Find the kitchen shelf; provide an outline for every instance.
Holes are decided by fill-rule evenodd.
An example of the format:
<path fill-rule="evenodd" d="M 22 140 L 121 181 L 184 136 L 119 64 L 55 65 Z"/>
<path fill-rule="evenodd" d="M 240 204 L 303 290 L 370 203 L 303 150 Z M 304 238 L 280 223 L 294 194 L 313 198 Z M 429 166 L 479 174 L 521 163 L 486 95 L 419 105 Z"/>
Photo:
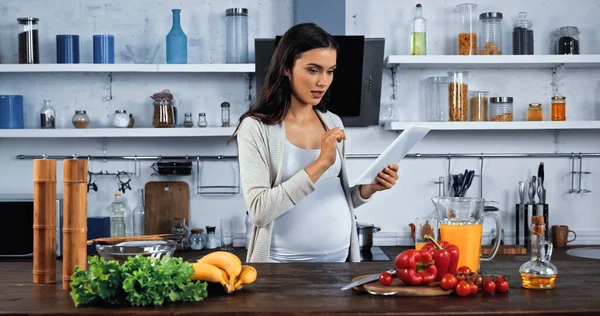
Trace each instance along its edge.
<path fill-rule="evenodd" d="M 58 73 L 73 72 L 88 73 L 92 72 L 105 73 L 254 73 L 255 69 L 255 64 L 0 64 L 0 73 Z"/>
<path fill-rule="evenodd" d="M 140 138 L 148 137 L 151 138 L 174 137 L 230 137 L 233 133 L 236 127 L 211 127 L 201 128 L 197 127 L 189 128 L 178 127 L 176 128 L 97 128 L 77 129 L 73 128 L 61 129 L 0 129 L 0 138 L 129 138 L 133 137 Z"/>
<path fill-rule="evenodd" d="M 515 121 L 511 122 L 389 122 L 384 125 L 384 129 L 390 131 L 401 131 L 413 125 L 428 127 L 432 130 L 454 130 L 458 131 L 465 130 L 595 130 L 600 129 L 600 121 L 539 121 L 535 122 L 525 121 Z"/>
<path fill-rule="evenodd" d="M 449 55 L 427 55 L 423 56 L 403 55 L 389 55 L 385 61 L 385 67 L 390 68 L 397 67 L 403 69 L 430 69 L 449 68 L 454 69 L 458 68 L 473 69 L 479 68 L 484 69 L 496 68 L 503 69 L 522 69 L 527 68 L 531 69 L 535 68 L 540 69 L 557 67 L 563 64 L 565 68 L 600 68 L 600 55 L 493 55 L 479 55 L 471 56 Z"/>

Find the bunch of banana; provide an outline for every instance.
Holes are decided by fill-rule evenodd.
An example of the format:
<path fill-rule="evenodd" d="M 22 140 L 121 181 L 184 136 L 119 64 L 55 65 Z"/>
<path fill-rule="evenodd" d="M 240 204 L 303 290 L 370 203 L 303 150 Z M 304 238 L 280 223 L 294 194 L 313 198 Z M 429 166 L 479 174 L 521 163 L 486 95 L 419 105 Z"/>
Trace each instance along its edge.
<path fill-rule="evenodd" d="M 243 265 L 240 259 L 235 255 L 229 252 L 223 251 L 217 251 L 206 255 L 198 260 L 197 262 L 192 264 L 195 273 L 189 278 L 196 280 L 219 283 L 225 288 L 226 292 L 230 294 L 234 292 L 242 289 L 243 285 L 252 283 L 256 280 L 257 274 L 256 269 L 249 265 Z"/>

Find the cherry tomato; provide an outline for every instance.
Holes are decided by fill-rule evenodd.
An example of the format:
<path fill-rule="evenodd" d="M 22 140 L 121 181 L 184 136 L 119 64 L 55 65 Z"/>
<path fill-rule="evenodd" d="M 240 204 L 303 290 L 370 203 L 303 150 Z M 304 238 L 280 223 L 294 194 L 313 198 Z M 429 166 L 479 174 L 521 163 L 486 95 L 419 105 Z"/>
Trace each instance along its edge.
<path fill-rule="evenodd" d="M 470 295 L 471 291 L 471 287 L 470 284 L 463 280 L 462 280 L 460 281 L 459 281 L 455 289 L 456 294 L 459 296 L 466 296 Z"/>
<path fill-rule="evenodd" d="M 385 271 L 380 274 L 379 279 L 380 284 L 384 285 L 385 286 L 389 286 L 392 282 L 393 277 L 392 276 L 390 272 Z"/>
<path fill-rule="evenodd" d="M 507 292 L 509 287 L 509 283 L 502 277 L 497 277 L 495 280 L 495 285 L 496 287 L 495 292 L 499 293 L 503 293 Z"/>
<path fill-rule="evenodd" d="M 471 270 L 468 266 L 462 266 L 457 269 L 457 273 L 461 273 L 466 275 L 470 275 L 472 271 Z"/>
<path fill-rule="evenodd" d="M 483 292 L 489 294 L 494 293 L 496 289 L 496 285 L 492 279 L 490 278 L 486 278 L 483 284 L 482 288 Z"/>
<path fill-rule="evenodd" d="M 458 281 L 456 277 L 454 275 L 447 273 L 442 278 L 440 282 L 440 285 L 443 290 L 450 290 L 454 289 L 457 285 Z"/>
<path fill-rule="evenodd" d="M 481 286 L 483 283 L 483 277 L 481 275 L 477 275 L 474 279 L 474 283 L 479 286 Z"/>
<path fill-rule="evenodd" d="M 470 284 L 469 282 L 471 289 L 471 290 L 470 294 L 473 295 L 477 294 L 479 289 L 479 286 L 472 282 Z"/>
<path fill-rule="evenodd" d="M 466 280 L 467 278 L 467 276 L 466 275 L 461 273 L 458 273 L 457 272 L 456 277 L 458 281 L 462 280 Z"/>

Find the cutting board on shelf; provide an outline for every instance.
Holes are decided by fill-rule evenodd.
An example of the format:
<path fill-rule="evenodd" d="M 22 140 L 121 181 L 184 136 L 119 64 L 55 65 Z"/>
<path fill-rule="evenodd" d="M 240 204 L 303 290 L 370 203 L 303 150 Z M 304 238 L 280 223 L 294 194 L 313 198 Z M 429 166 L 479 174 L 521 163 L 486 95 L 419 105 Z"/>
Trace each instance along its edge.
<path fill-rule="evenodd" d="M 189 223 L 189 215 L 190 193 L 188 182 L 178 181 L 153 181 L 146 183 L 144 191 L 145 223 L 145 235 L 166 234 L 171 233 L 171 227 L 173 223 L 173 218 L 185 218 L 187 226 Z"/>
<path fill-rule="evenodd" d="M 440 288 L 440 282 L 434 282 L 428 285 L 411 286 L 404 283 L 397 278 L 395 276 L 391 285 L 387 286 L 381 285 L 378 280 L 352 288 L 355 290 L 361 292 L 366 292 L 375 295 L 385 295 L 408 296 L 442 296 L 451 294 L 453 290 L 446 291 Z M 352 282 L 357 281 L 370 275 L 364 275 L 353 278 Z"/>

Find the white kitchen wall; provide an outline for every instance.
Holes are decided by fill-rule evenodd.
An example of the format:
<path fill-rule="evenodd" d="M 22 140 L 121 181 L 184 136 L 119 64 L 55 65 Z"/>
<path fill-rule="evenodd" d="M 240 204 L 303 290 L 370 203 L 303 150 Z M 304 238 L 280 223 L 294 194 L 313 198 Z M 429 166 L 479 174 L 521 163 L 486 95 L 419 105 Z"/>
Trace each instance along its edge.
<path fill-rule="evenodd" d="M 171 26 L 171 9 L 181 7 L 183 28 L 188 36 L 190 63 L 224 63 L 225 8 L 243 6 L 249 9 L 250 55 L 253 59 L 253 38 L 280 35 L 293 24 L 292 0 L 234 1 L 177 1 L 3 0 L 0 4 L 0 52 L 4 63 L 16 63 L 16 17 L 33 16 L 40 18 L 41 63 L 55 63 L 55 35 L 71 33 L 81 35 L 81 63 L 91 62 L 91 38 L 93 34 L 107 33 L 116 35 L 116 62 L 131 62 L 124 56 L 125 44 L 151 41 L 162 45 L 156 62 L 165 63 L 165 37 Z M 104 102 L 103 97 L 108 93 L 105 74 L 4 74 L 0 76 L 0 94 L 21 94 L 25 96 L 26 128 L 36 128 L 43 99 L 51 99 L 58 112 L 58 128 L 72 128 L 69 120 L 76 109 L 87 109 L 93 127 L 108 126 L 115 109 L 125 109 L 136 116 L 136 126 L 151 127 L 151 94 L 167 88 L 174 92 L 178 101 L 179 121 L 185 112 L 192 112 L 196 123 L 198 112 L 206 112 L 210 126 L 219 126 L 219 104 L 226 99 L 231 103 L 234 122 L 247 107 L 248 83 L 242 74 L 113 74 L 113 100 Z M 486 199 L 498 201 L 508 243 L 511 243 L 518 181 L 526 181 L 536 173 L 539 162 L 544 160 L 551 224 L 566 224 L 579 233 L 576 243 L 599 244 L 600 162 L 599 158 L 583 158 L 583 169 L 593 173 L 583 176 L 582 187 L 593 191 L 587 194 L 568 194 L 571 184 L 569 159 L 545 158 L 485 159 L 483 163 L 483 187 L 475 180 L 468 195 L 478 195 L 481 188 Z M 84 155 L 236 155 L 235 144 L 225 145 L 226 138 L 138 139 L 123 138 L 97 139 L 0 139 L 0 193 L 32 193 L 32 160 L 15 160 L 17 154 Z M 437 178 L 448 174 L 447 159 L 406 159 L 401 162 L 399 183 L 391 190 L 377 194 L 372 201 L 357 210 L 358 220 L 381 226 L 382 232 L 376 234 L 375 243 L 379 245 L 410 245 L 408 224 L 417 216 L 431 214 L 433 210 L 430 198 L 438 193 Z M 578 152 L 600 152 L 599 130 L 587 131 L 514 131 L 432 132 L 415 148 L 414 153 Z M 581 54 L 600 53 L 600 35 L 596 20 L 600 10 L 600 3 L 594 0 L 499 1 L 477 1 L 480 11 L 499 11 L 504 13 L 504 51 L 510 52 L 510 30 L 518 12 L 525 11 L 534 24 L 537 54 L 549 54 L 550 31 L 560 26 L 575 25 L 581 29 Z M 385 54 L 407 54 L 414 1 L 382 0 L 347 0 L 347 34 L 386 38 Z M 515 97 L 516 119 L 523 119 L 528 102 L 541 102 L 547 111 L 551 93 L 551 70 L 486 69 L 470 71 L 470 89 L 488 90 L 494 95 Z M 560 70 L 560 93 L 567 97 L 568 120 L 600 120 L 600 82 L 597 69 Z M 196 177 L 179 177 L 172 180 L 188 181 L 191 189 L 191 227 L 218 225 L 219 218 L 236 216 L 237 245 L 243 242 L 245 205 L 241 194 L 229 196 L 211 196 L 196 194 Z M 445 74 L 448 69 L 402 71 L 398 73 L 398 97 L 392 100 L 390 71 L 384 71 L 382 104 L 392 104 L 397 115 L 402 121 L 422 121 L 424 117 L 422 83 L 428 76 Z M 454 54 L 454 8 L 461 1 L 422 1 L 428 25 L 428 54 Z M 348 153 L 379 153 L 399 134 L 374 126 L 367 128 L 348 128 Z M 229 185 L 237 182 L 236 162 L 204 162 L 201 181 L 205 185 Z M 108 207 L 116 190 L 116 179 L 105 177 L 98 180 L 99 191 L 89 193 L 89 215 L 108 214 Z M 150 163 L 140 163 L 141 176 L 132 179 L 132 191 L 127 191 L 125 196 L 131 209 L 136 206 L 136 190 L 149 181 L 164 180 L 151 175 Z M 134 170 L 134 163 L 122 161 L 112 162 L 93 161 L 89 167 L 94 171 Z M 458 173 L 469 167 L 480 177 L 480 159 L 452 159 L 449 172 Z M 370 163 L 371 159 L 349 159 L 350 178 L 354 179 Z M 59 162 L 58 191 L 62 193 L 62 170 Z M 489 231 L 491 224 L 486 222 L 485 230 Z"/>

